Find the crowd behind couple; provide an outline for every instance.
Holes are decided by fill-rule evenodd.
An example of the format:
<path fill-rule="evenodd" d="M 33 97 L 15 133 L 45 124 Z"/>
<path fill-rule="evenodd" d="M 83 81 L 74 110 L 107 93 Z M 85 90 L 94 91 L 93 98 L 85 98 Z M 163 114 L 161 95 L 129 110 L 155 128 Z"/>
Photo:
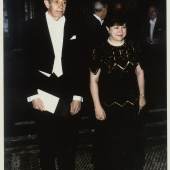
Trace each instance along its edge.
<path fill-rule="evenodd" d="M 85 103 L 91 105 L 93 109 L 89 114 L 93 114 L 95 118 L 94 124 L 95 130 L 93 146 L 94 144 L 94 170 L 141 170 L 144 163 L 144 150 L 140 133 L 141 125 L 140 116 L 146 104 L 145 93 L 145 88 L 144 67 L 141 58 L 141 54 L 135 44 L 127 39 L 128 25 L 127 16 L 123 13 L 116 12 L 108 15 L 109 4 L 105 1 L 99 0 L 94 1 L 93 6 L 93 13 L 83 20 L 79 26 L 74 24 L 70 18 L 65 16 L 65 12 L 67 5 L 67 0 L 44 0 L 44 4 L 47 9 L 46 13 L 42 16 L 27 22 L 24 34 L 24 47 L 25 59 L 29 68 L 27 93 L 26 96 L 28 103 L 33 110 L 33 115 L 37 123 L 40 148 L 40 164 L 42 170 L 56 170 L 55 159 L 57 157 L 59 170 L 75 170 L 75 149 L 77 116 L 81 113 L 81 109 Z M 38 89 L 60 98 L 54 113 L 50 113 L 45 106 L 48 101 L 41 98 Z M 154 28 L 156 21 L 157 13 L 156 9 L 153 5 L 150 9 L 150 15 L 156 16 L 149 20 L 153 27 L 148 31 L 147 44 L 158 44 L 159 38 L 154 39 Z"/>

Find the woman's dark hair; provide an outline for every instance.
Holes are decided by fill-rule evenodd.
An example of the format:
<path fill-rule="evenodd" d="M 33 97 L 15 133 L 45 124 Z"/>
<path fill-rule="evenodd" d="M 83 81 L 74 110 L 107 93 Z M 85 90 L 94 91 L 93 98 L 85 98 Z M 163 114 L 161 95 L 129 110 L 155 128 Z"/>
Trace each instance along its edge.
<path fill-rule="evenodd" d="M 126 18 L 125 14 L 121 14 L 117 13 L 119 14 L 113 14 L 109 16 L 108 17 L 106 20 L 106 26 L 110 27 L 113 26 L 118 25 L 116 26 L 121 26 L 125 24 L 127 25 L 128 24 L 127 20 L 127 16 Z"/>

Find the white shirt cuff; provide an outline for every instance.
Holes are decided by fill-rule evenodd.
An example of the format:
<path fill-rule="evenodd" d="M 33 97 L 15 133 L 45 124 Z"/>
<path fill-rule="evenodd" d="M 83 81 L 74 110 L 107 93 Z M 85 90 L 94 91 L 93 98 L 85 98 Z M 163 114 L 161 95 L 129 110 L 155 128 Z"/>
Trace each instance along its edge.
<path fill-rule="evenodd" d="M 29 97 L 27 97 L 27 102 L 32 102 L 32 100 L 39 98 L 39 94 L 34 95 Z"/>
<path fill-rule="evenodd" d="M 29 97 L 27 97 L 27 102 L 32 102 L 32 100 L 39 98 L 39 94 L 34 95 Z M 74 95 L 73 98 L 73 100 L 77 100 L 83 102 L 83 97 Z"/>
<path fill-rule="evenodd" d="M 73 100 L 75 100 L 83 102 L 83 97 L 74 95 L 73 98 Z"/>

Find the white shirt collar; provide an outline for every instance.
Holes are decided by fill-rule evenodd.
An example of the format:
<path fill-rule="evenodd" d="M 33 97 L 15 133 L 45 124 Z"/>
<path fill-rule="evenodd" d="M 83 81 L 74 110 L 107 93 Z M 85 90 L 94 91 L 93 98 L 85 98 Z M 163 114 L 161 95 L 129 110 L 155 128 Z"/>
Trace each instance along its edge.
<path fill-rule="evenodd" d="M 55 58 L 54 56 L 54 60 L 52 72 L 54 72 L 57 76 L 61 76 L 63 74 L 62 63 L 61 59 L 62 55 L 63 42 L 64 34 L 65 17 L 64 16 L 57 20 L 57 22 L 47 11 L 46 14 L 46 18 L 48 27 L 51 40 L 54 52 Z"/>
<path fill-rule="evenodd" d="M 45 13 L 47 21 L 52 24 L 60 23 L 64 23 L 65 21 L 65 16 L 63 16 L 58 20 L 56 21 L 48 12 L 48 11 Z"/>
<path fill-rule="evenodd" d="M 158 18 L 153 18 L 155 19 L 150 19 L 149 22 L 151 23 L 155 23 L 157 19 Z"/>
<path fill-rule="evenodd" d="M 103 24 L 104 20 L 103 20 L 98 16 L 95 14 L 92 15 L 101 23 L 101 26 Z"/>

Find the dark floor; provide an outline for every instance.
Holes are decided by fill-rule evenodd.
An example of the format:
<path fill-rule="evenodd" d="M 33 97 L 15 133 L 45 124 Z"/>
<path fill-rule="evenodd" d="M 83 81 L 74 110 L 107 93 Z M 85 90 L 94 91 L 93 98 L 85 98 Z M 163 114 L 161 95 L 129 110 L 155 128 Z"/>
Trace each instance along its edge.
<path fill-rule="evenodd" d="M 37 135 L 33 133 L 30 129 L 34 127 L 35 121 L 28 121 L 26 122 L 19 122 L 15 123 L 15 127 L 17 131 L 21 134 L 14 137 L 5 137 L 5 170 L 39 170 L 39 148 L 37 142 Z M 146 149 L 144 170 L 166 170 L 167 168 L 167 123 L 166 118 L 167 114 L 166 112 L 166 108 L 158 109 L 149 110 L 145 113 L 145 121 L 144 130 L 146 138 L 145 151 Z M 93 170 L 92 157 L 92 153 L 91 136 L 93 136 L 93 132 L 92 129 L 87 129 L 83 126 L 81 130 L 79 130 L 78 134 L 79 136 L 76 160 L 76 170 Z M 85 120 L 81 121 L 81 125 L 89 123 Z M 24 130 L 22 133 L 21 129 Z"/>
<path fill-rule="evenodd" d="M 5 154 L 5 170 L 39 170 L 39 150 L 37 145 L 33 145 L 22 148 L 11 148 L 6 149 Z M 166 170 L 167 168 L 167 153 L 166 146 L 165 144 L 161 144 L 159 145 L 151 146 L 146 149 L 146 154 L 145 158 L 146 162 L 144 168 L 144 170 Z M 80 149 L 77 151 L 76 162 L 76 170 L 93 170 L 93 167 L 91 159 L 91 150 L 89 149 Z"/>
<path fill-rule="evenodd" d="M 164 145 L 156 145 L 158 146 L 154 146 L 147 149 L 146 152 L 145 161 L 146 161 L 144 166 L 144 170 L 165 170 L 167 169 L 166 154 L 166 146 Z M 91 159 L 90 160 L 91 156 L 90 152 L 80 151 L 79 150 L 76 163 L 77 167 L 77 170 L 91 170 L 93 169 L 93 165 L 90 163 Z"/>
<path fill-rule="evenodd" d="M 144 168 L 144 170 L 166 170 L 167 168 L 167 151 L 165 146 L 163 145 L 158 145 L 160 146 L 156 146 L 149 148 L 147 152 L 146 153 L 145 159 L 146 161 Z"/>

